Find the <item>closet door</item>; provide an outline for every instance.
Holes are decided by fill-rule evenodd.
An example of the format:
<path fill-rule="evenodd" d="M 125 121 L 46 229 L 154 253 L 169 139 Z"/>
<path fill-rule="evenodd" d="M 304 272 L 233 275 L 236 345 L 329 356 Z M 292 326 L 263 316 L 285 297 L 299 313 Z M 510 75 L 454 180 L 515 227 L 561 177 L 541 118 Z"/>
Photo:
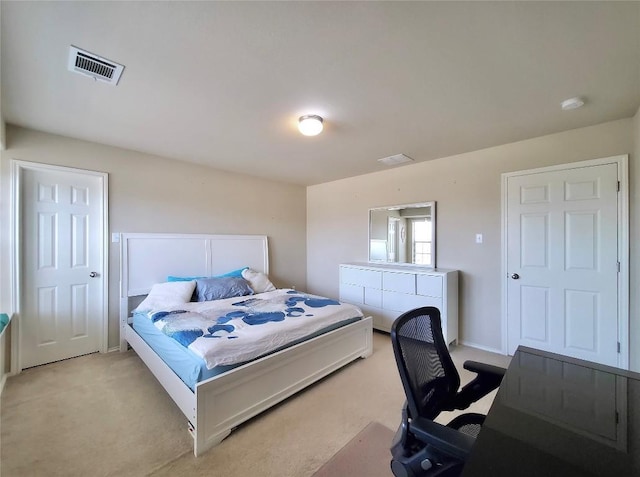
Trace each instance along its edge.
<path fill-rule="evenodd" d="M 103 211 L 103 176 L 80 173 L 57 168 L 24 168 L 21 173 L 20 221 L 22 225 L 21 239 L 22 287 L 20 313 L 20 362 L 22 369 L 101 350 L 105 325 L 103 251 L 104 242 Z"/>

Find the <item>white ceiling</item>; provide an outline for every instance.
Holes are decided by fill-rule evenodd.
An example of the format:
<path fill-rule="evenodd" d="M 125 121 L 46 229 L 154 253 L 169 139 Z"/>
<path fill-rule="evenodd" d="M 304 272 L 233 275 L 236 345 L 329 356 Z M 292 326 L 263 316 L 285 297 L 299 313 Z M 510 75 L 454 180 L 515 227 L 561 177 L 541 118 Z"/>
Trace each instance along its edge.
<path fill-rule="evenodd" d="M 400 153 L 423 161 L 635 115 L 640 103 L 640 2 L 154 2 L 27 2 L 1 1 L 1 65 L 2 113 L 7 123 L 286 182 L 309 185 L 385 169 L 376 159 Z M 110 86 L 67 71 L 66 64 L 70 44 L 125 65 L 119 86 Z M 325 131 L 318 137 L 304 137 L 295 129 L 298 116 L 311 113 L 325 117 Z M 588 100 L 584 108 L 566 113 L 560 109 L 560 101 L 579 94 Z"/>

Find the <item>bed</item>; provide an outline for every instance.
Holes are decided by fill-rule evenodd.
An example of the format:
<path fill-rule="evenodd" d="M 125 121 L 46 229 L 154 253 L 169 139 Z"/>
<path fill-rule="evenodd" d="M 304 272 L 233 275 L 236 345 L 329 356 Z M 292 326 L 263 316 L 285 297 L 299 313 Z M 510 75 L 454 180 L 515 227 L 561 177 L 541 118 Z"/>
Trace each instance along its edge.
<path fill-rule="evenodd" d="M 132 312 L 149 293 L 154 285 L 166 281 L 168 276 L 213 276 L 244 267 L 269 275 L 267 236 L 246 235 L 158 234 L 120 234 L 120 321 L 121 331 L 120 348 L 123 352 L 131 346 L 158 380 L 187 419 L 187 426 L 194 440 L 194 454 L 198 456 L 219 443 L 238 425 L 356 359 L 368 357 L 372 352 L 372 317 L 343 320 L 308 339 L 301 340 L 246 363 L 229 366 L 213 376 L 204 376 L 190 385 L 183 381 L 147 342 L 134 328 Z M 281 291 L 299 300 L 300 292 L 293 290 Z M 258 299 L 262 294 L 251 297 Z"/>

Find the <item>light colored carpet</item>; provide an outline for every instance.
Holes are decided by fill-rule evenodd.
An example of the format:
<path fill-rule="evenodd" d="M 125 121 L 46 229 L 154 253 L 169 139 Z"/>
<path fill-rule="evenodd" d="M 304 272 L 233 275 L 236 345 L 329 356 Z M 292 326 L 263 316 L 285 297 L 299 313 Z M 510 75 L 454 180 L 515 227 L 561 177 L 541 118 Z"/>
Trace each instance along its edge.
<path fill-rule="evenodd" d="M 90 355 L 30 369 L 7 381 L 2 397 L 1 464 L 2 477 L 17 476 L 88 476 L 145 475 L 150 468 L 160 467 L 179 455 L 190 450 L 192 442 L 178 408 L 164 395 L 164 391 L 133 352 Z"/>
<path fill-rule="evenodd" d="M 371 422 L 376 421 L 392 430 L 397 428 L 404 397 L 388 335 L 375 332 L 374 337 L 374 354 L 370 357 L 353 363 L 241 426 L 219 445 L 199 458 L 194 457 L 186 419 L 134 352 L 91 355 L 30 369 L 7 380 L 1 402 L 0 447 L 0 470 L 2 477 L 27 476 L 211 476 L 309 477 Z M 470 359 L 506 366 L 509 358 L 464 347 L 458 347 L 451 353 L 465 383 L 472 375 L 462 368 L 462 361 Z M 488 396 L 472 407 L 475 412 L 486 413 L 494 396 Z M 438 418 L 447 423 L 454 415 L 449 413 Z"/>
<path fill-rule="evenodd" d="M 393 475 L 390 469 L 390 460 L 391 456 L 389 448 L 394 435 L 393 431 L 377 422 L 373 422 L 369 424 L 316 472 L 312 477 L 392 477 Z"/>

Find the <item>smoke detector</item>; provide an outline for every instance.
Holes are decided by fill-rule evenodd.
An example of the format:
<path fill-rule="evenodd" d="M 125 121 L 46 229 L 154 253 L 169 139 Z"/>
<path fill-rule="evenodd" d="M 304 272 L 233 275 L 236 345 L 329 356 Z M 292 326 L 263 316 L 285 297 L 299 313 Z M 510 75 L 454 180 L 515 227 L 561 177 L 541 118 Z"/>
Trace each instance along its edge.
<path fill-rule="evenodd" d="M 580 97 L 575 97 L 568 99 L 561 102 L 561 106 L 562 110 L 573 110 L 581 107 L 585 104 L 584 100 Z"/>
<path fill-rule="evenodd" d="M 116 86 L 124 69 L 124 66 L 112 61 L 71 45 L 69 50 L 68 67 L 69 71 L 87 76 L 99 81 Z"/>
<path fill-rule="evenodd" d="M 397 154 L 395 155 L 379 159 L 377 161 L 387 166 L 391 166 L 414 161 L 413 159 L 403 154 Z"/>

